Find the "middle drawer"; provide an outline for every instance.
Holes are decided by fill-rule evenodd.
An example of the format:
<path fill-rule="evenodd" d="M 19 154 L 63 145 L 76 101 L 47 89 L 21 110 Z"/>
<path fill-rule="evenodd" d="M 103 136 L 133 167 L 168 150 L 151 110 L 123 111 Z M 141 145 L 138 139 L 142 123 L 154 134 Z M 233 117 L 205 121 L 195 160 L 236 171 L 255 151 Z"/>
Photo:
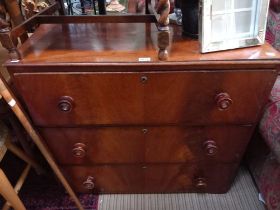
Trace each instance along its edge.
<path fill-rule="evenodd" d="M 211 126 L 191 127 L 169 126 L 162 126 L 160 127 L 109 127 L 87 128 L 42 128 L 40 131 L 52 153 L 60 164 L 96 164 L 119 163 L 162 163 L 183 162 L 205 160 L 209 159 L 221 162 L 236 162 L 241 158 L 252 133 L 253 126 Z"/>

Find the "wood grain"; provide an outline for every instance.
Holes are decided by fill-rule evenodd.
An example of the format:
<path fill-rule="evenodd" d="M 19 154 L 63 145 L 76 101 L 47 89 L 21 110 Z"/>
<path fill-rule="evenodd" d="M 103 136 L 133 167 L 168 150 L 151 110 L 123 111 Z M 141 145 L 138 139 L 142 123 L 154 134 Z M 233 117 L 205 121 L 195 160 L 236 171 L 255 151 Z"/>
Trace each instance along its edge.
<path fill-rule="evenodd" d="M 208 161 L 209 163 L 217 162 L 228 163 L 237 162 L 241 159 L 254 127 L 252 126 L 223 126 L 217 127 L 213 126 L 209 127 L 192 127 L 174 126 L 144 127 L 97 127 L 81 128 L 42 128 L 40 131 L 46 142 L 59 164 L 77 165 L 108 164 L 113 163 L 117 164 L 136 163 L 170 163 Z M 216 154 L 211 156 L 207 154 L 204 144 L 207 140 L 211 140 L 215 142 L 217 149 Z M 85 152 L 84 157 L 75 157 L 73 153 L 73 149 L 76 143 L 83 143 Z"/>
<path fill-rule="evenodd" d="M 198 164 L 190 164 L 186 165 L 180 164 L 172 164 L 164 165 L 160 164 L 130 165 L 111 165 L 86 167 L 82 166 L 66 167 L 61 167 L 69 181 L 71 181 L 73 188 L 78 192 L 84 192 L 91 193 L 89 192 L 102 193 L 151 193 L 174 192 L 194 192 L 225 193 L 229 188 L 236 172 L 237 166 L 236 164 L 231 165 L 223 164 L 212 165 L 202 163 Z M 83 187 L 83 183 L 88 176 L 92 176 L 96 187 L 92 190 L 87 190 Z M 202 177 L 206 180 L 207 186 L 205 189 L 199 189 L 195 187 L 197 177 Z"/>
<path fill-rule="evenodd" d="M 150 63 L 157 62 L 161 62 L 158 58 L 157 53 L 158 49 L 157 38 L 158 30 L 154 23 L 86 23 L 82 24 L 42 24 L 28 41 L 24 45 L 20 47 L 20 51 L 23 56 L 22 64 L 26 64 L 30 63 L 34 64 L 59 63 L 90 63 L 94 62 L 98 63 L 127 62 L 139 63 L 139 58 L 150 58 Z M 206 61 L 224 61 L 224 60 L 237 62 L 245 60 L 249 62 L 261 59 L 279 60 L 280 54 L 269 45 L 265 44 L 262 46 L 204 54 L 199 53 L 199 44 L 197 40 L 183 37 L 181 28 L 174 26 L 170 26 L 170 46 L 168 47 L 169 57 L 165 64 L 169 61 L 175 62 Z"/>
<path fill-rule="evenodd" d="M 248 124 L 257 122 L 259 112 L 266 101 L 276 75 L 274 71 L 253 71 L 227 72 L 223 71 L 211 72 L 206 71 L 188 72 L 162 72 L 154 73 L 150 72 L 140 73 L 131 72 L 127 73 L 87 73 L 83 72 L 71 73 L 42 73 L 14 74 L 17 89 L 28 109 L 35 124 L 41 126 L 62 126 L 93 125 L 151 125 L 176 124 L 201 125 L 226 123 L 243 124 Z M 233 101 L 232 105 L 228 109 L 221 111 L 216 103 L 216 95 L 222 92 L 227 92 Z M 68 96 L 73 99 L 72 110 L 68 112 L 62 112 L 58 106 L 62 96 Z M 142 77 L 147 78 L 146 82 L 141 81 Z"/>

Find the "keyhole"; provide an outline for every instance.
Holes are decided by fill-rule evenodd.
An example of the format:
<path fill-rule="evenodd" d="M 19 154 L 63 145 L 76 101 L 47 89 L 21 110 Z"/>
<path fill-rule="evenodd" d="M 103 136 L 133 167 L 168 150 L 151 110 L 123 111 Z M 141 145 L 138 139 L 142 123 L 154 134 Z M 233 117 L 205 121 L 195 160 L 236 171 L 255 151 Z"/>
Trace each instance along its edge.
<path fill-rule="evenodd" d="M 141 82 L 143 83 L 147 83 L 148 77 L 146 76 L 141 76 Z"/>
<path fill-rule="evenodd" d="M 142 128 L 142 131 L 145 135 L 148 131 L 148 129 L 144 128 L 143 130 Z"/>

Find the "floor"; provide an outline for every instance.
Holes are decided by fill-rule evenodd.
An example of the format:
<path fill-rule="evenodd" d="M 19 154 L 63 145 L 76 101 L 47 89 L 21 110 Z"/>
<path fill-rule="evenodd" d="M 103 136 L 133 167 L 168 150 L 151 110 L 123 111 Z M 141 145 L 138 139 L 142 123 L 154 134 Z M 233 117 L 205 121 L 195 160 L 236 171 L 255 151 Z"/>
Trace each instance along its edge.
<path fill-rule="evenodd" d="M 124 195 L 99 195 L 98 210 L 265 210 L 263 203 L 258 198 L 258 192 L 247 169 L 243 166 L 239 172 L 233 185 L 230 191 L 226 194 L 219 195 L 207 194 L 144 194 L 134 195 L 136 194 Z"/>

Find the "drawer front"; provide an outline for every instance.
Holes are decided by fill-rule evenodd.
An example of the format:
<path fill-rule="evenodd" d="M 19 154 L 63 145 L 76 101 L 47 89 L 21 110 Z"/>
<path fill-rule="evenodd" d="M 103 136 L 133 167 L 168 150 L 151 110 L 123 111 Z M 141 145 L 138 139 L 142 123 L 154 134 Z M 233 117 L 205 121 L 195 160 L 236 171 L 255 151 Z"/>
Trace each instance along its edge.
<path fill-rule="evenodd" d="M 195 165 L 169 164 L 163 165 L 150 164 L 146 165 L 118 165 L 112 166 L 108 165 L 88 167 L 78 166 L 66 167 L 62 167 L 63 172 L 68 180 L 72 185 L 75 191 L 79 192 L 114 193 L 148 193 L 171 192 L 196 192 L 219 193 L 224 193 L 229 189 L 237 169 L 237 165 L 218 164 L 214 165 L 204 164 Z"/>
<path fill-rule="evenodd" d="M 60 164 L 96 164 L 119 163 L 154 163 L 193 162 L 201 160 L 206 160 L 218 162 L 235 162 L 240 160 L 252 133 L 252 126 L 244 126 L 194 127 L 189 128 L 174 126 L 165 126 L 163 127 L 134 127 L 88 128 L 62 128 L 58 129 L 52 128 L 45 128 L 41 129 L 41 133 L 45 139 L 48 146 Z"/>
<path fill-rule="evenodd" d="M 229 123 L 242 124 L 256 122 L 260 110 L 264 104 L 276 77 L 275 71 L 264 70 L 266 71 L 228 71 L 180 72 L 106 73 L 34 73 L 14 74 L 14 78 L 18 92 L 25 104 L 35 124 L 41 126 L 69 126 L 82 125 L 147 124 L 151 125 L 158 124 L 174 124 L 183 123 L 195 125 L 218 123 Z"/>

